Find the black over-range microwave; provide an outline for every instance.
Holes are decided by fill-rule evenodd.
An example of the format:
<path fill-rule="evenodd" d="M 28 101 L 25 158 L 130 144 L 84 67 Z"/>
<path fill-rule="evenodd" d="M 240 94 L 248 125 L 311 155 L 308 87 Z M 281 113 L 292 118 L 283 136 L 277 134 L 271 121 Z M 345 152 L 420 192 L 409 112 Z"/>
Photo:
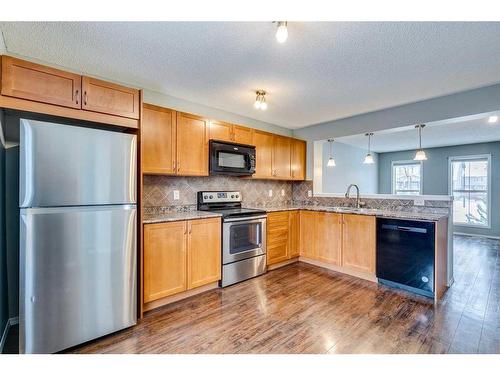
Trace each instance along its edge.
<path fill-rule="evenodd" d="M 211 140 L 210 143 L 210 174 L 221 174 L 239 176 L 251 175 L 255 173 L 255 146 Z"/>

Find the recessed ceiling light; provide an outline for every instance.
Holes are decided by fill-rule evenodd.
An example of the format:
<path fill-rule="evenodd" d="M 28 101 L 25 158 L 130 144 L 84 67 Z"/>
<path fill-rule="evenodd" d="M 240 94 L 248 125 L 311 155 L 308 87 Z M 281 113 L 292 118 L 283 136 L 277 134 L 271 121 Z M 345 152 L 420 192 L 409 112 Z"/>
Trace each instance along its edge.
<path fill-rule="evenodd" d="M 498 122 L 498 116 L 494 115 L 495 116 L 490 116 L 488 119 L 488 123 L 494 123 Z"/>
<path fill-rule="evenodd" d="M 276 38 L 279 43 L 283 43 L 287 40 L 288 36 L 287 23 L 286 21 L 278 21 L 277 24 Z"/>

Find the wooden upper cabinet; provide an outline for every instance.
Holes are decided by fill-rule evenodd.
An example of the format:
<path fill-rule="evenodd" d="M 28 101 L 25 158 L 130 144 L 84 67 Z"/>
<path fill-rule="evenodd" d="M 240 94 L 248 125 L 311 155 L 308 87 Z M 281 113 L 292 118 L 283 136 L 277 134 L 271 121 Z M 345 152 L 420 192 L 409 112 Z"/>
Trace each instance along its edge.
<path fill-rule="evenodd" d="M 342 262 L 342 266 L 357 271 L 374 275 L 375 273 L 376 241 L 376 218 L 373 216 L 350 214 L 345 214 L 343 217 L 343 239 Z"/>
<path fill-rule="evenodd" d="M 177 112 L 177 150 L 176 154 L 177 166 L 177 174 L 181 175 L 196 176 L 208 176 L 208 141 L 209 125 L 208 120 L 201 117 L 185 113 Z"/>
<path fill-rule="evenodd" d="M 139 90 L 126 87 L 112 83 L 84 76 L 82 79 L 82 109 L 96 112 L 137 119 L 139 118 Z"/>
<path fill-rule="evenodd" d="M 291 138 L 282 136 L 274 135 L 273 158 L 273 177 L 281 179 L 291 179 Z"/>
<path fill-rule="evenodd" d="M 237 143 L 249 145 L 253 145 L 253 129 L 237 125 L 233 125 L 233 141 Z"/>
<path fill-rule="evenodd" d="M 233 125 L 228 123 L 217 121 L 210 120 L 210 139 L 220 140 L 222 141 L 233 142 Z"/>
<path fill-rule="evenodd" d="M 3 95 L 61 106 L 80 109 L 81 107 L 81 76 L 76 74 L 71 73 L 26 61 L 7 56 L 2 56 L 1 94 Z"/>
<path fill-rule="evenodd" d="M 316 252 L 318 260 L 336 265 L 341 265 L 342 235 L 342 214 L 333 213 L 317 212 L 316 216 L 317 224 L 316 222 L 315 242 Z"/>
<path fill-rule="evenodd" d="M 306 176 L 306 142 L 301 140 L 291 138 L 291 174 L 293 180 L 304 180 Z"/>
<path fill-rule="evenodd" d="M 256 148 L 256 173 L 251 177 L 256 178 L 273 178 L 273 157 L 274 135 L 266 132 L 255 130 L 254 132 L 253 141 Z"/>
<path fill-rule="evenodd" d="M 187 245 L 186 241 L 187 225 L 185 221 L 174 222 L 155 224 L 148 224 L 144 225 L 144 302 L 146 303 L 171 295 L 184 291 L 187 285 L 187 268 L 186 264 L 187 258 L 186 249 Z"/>
<path fill-rule="evenodd" d="M 221 279 L 221 222 L 219 217 L 212 219 L 204 219 L 188 221 L 188 267 L 188 279 L 187 288 L 191 289 L 217 281 Z"/>
<path fill-rule="evenodd" d="M 148 104 L 144 104 L 142 124 L 141 125 L 142 159 L 142 167 L 144 173 L 159 174 L 174 174 L 176 171 L 175 167 L 176 157 L 176 112 L 169 109 L 153 106 Z"/>
<path fill-rule="evenodd" d="M 300 256 L 300 211 L 290 211 L 289 214 L 289 258 L 294 258 Z"/>

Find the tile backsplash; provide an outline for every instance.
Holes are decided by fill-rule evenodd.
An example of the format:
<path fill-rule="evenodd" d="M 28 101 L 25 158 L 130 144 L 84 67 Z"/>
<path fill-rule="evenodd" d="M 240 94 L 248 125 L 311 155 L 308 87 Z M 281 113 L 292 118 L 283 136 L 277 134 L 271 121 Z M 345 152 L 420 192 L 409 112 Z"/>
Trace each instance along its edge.
<path fill-rule="evenodd" d="M 144 207 L 169 207 L 173 209 L 195 209 L 197 202 L 197 191 L 228 191 L 233 190 L 242 192 L 243 205 L 249 206 L 253 205 L 264 206 L 268 205 L 272 206 L 290 204 L 292 201 L 292 182 L 288 181 L 258 180 L 253 180 L 228 176 L 187 177 L 163 176 L 149 175 L 144 177 L 144 190 L 143 195 Z M 174 190 L 179 191 L 179 199 L 174 199 Z M 272 190 L 272 197 L 269 196 L 269 190 Z"/>

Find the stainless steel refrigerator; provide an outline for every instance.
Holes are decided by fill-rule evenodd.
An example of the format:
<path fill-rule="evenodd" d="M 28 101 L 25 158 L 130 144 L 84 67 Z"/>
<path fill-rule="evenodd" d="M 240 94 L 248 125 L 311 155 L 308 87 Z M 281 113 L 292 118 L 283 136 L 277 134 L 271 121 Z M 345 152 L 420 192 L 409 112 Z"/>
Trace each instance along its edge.
<path fill-rule="evenodd" d="M 20 166 L 19 170 L 20 232 L 20 353 L 53 353 L 133 325 L 136 320 L 136 135 L 68 125 L 20 119 Z"/>

